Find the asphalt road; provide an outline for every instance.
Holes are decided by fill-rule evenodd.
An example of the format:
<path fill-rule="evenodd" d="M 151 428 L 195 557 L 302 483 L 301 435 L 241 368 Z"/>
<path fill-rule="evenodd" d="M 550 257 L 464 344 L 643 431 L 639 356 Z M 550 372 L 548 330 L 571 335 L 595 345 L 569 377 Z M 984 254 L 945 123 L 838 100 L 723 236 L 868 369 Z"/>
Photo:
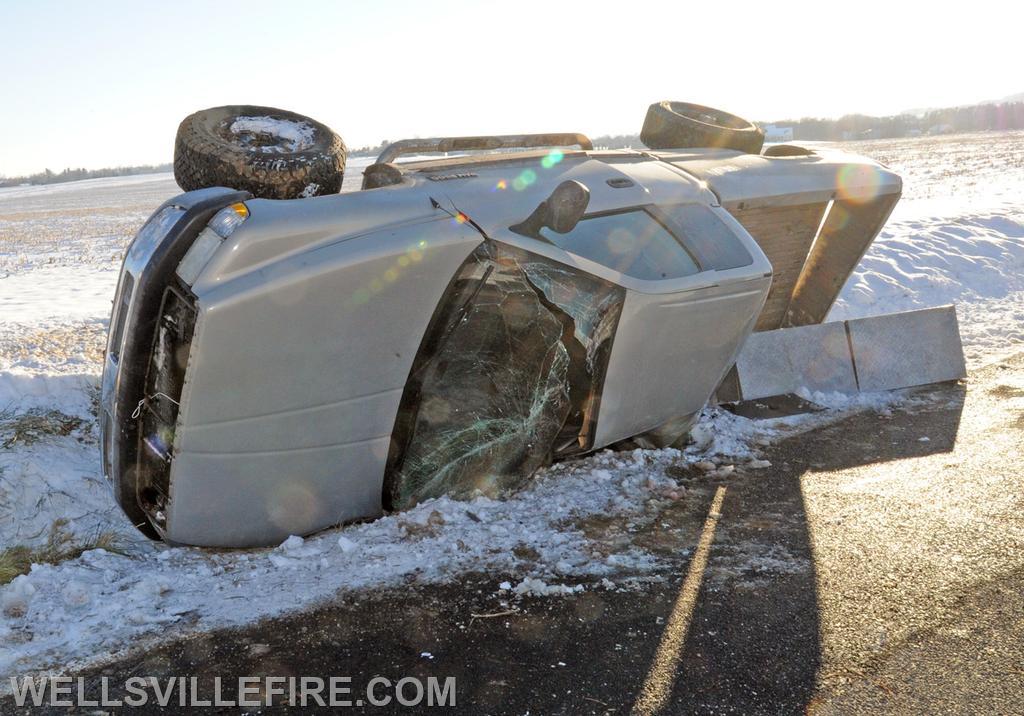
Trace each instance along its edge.
<path fill-rule="evenodd" d="M 117 684 L 134 675 L 197 675 L 205 693 L 218 675 L 230 699 L 237 676 L 351 676 L 354 701 L 373 676 L 456 677 L 456 712 L 488 714 L 771 713 L 1024 713 L 1024 358 L 1024 353 L 974 373 L 966 385 L 947 385 L 921 391 L 912 403 L 885 416 L 869 412 L 769 448 L 770 469 L 737 473 L 716 483 L 680 467 L 675 473 L 688 497 L 640 536 L 644 545 L 671 558 L 663 580 L 622 592 L 595 587 L 572 597 L 528 598 L 503 606 L 496 585 L 508 575 L 471 575 L 456 583 L 375 593 L 247 628 L 200 635 L 86 672 L 94 695 L 104 674 Z M 367 713 L 418 712 L 421 708 L 396 708 L 356 708 Z M 0 712 L 16 711 L 9 699 L 0 703 Z"/>

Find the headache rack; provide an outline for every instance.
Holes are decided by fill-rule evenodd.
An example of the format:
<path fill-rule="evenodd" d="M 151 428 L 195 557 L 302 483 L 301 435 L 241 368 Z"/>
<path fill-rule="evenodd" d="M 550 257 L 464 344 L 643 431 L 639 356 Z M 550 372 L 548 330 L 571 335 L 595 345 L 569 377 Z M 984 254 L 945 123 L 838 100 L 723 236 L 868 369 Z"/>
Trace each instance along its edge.
<path fill-rule="evenodd" d="M 362 189 L 371 189 L 400 184 L 404 175 L 400 166 L 393 163 L 399 156 L 406 154 L 422 154 L 456 152 L 483 151 L 579 146 L 581 150 L 588 151 L 593 149 L 593 142 L 583 133 L 545 133 L 541 134 L 441 137 L 400 140 L 389 145 L 383 150 L 374 163 L 364 169 Z"/>
<path fill-rule="evenodd" d="M 581 133 L 542 133 L 536 134 L 477 136 L 424 138 L 401 140 L 388 145 L 377 158 L 376 164 L 390 163 L 403 154 L 412 154 L 529 148 L 577 146 L 584 150 L 593 150 L 593 144 L 587 136 Z"/>

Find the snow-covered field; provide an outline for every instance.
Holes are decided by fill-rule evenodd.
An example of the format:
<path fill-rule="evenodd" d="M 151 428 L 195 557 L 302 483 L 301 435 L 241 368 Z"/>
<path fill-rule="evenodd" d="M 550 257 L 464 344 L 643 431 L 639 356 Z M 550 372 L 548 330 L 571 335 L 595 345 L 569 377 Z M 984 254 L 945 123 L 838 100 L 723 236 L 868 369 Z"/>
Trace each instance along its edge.
<path fill-rule="evenodd" d="M 656 519 L 659 511 L 689 497 L 664 468 L 686 462 L 726 476 L 731 470 L 760 470 L 759 448 L 783 436 L 837 419 L 852 410 L 880 407 L 900 399 L 900 395 L 816 396 L 833 409 L 807 417 L 754 421 L 708 410 L 695 431 L 696 443 L 685 451 L 605 452 L 543 471 L 526 490 L 504 500 L 431 501 L 409 512 L 290 541 L 273 550 L 217 551 L 165 547 L 142 539 L 120 514 L 98 469 L 97 427 L 91 410 L 120 254 L 137 228 L 160 202 L 179 191 L 168 174 L 0 190 L 0 549 L 15 544 L 41 545 L 55 519 L 68 518 L 75 534 L 115 533 L 123 554 L 95 550 L 56 566 L 40 565 L 0 590 L 0 677 L 68 667 L 104 657 L 124 649 L 200 629 L 236 624 L 306 606 L 345 591 L 418 582 L 445 581 L 469 571 L 503 574 L 509 594 L 631 587 L 657 576 L 658 558 L 635 544 L 630 535 Z M 845 289 L 831 317 L 841 318 L 956 302 L 969 363 L 977 365 L 1024 344 L 1024 132 L 856 143 L 849 148 L 877 157 L 905 177 L 905 198 Z M 598 514 L 621 524 L 613 539 L 590 535 L 579 525 Z M 25 416 L 48 416 L 68 429 L 51 433 L 23 429 Z M 346 189 L 358 184 L 361 161 L 352 160 Z"/>
<path fill-rule="evenodd" d="M 842 145 L 845 149 L 871 156 L 896 171 L 904 179 L 904 194 L 889 221 L 845 287 L 829 319 L 841 319 L 955 303 L 968 364 L 976 366 L 1016 349 L 1024 342 L 1024 131 L 907 139 L 862 141 Z"/>

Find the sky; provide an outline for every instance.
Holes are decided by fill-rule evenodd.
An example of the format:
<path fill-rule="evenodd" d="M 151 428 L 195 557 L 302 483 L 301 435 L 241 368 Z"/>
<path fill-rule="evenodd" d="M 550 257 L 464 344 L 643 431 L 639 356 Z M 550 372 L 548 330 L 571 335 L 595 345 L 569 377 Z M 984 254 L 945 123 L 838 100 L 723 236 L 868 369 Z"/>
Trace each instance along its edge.
<path fill-rule="evenodd" d="M 836 117 L 846 113 L 891 114 L 912 108 L 968 104 L 1024 91 L 1019 52 L 1022 11 L 1012 2 L 785 1 L 554 2 L 406 1 L 199 2 L 0 0 L 0 174 L 11 176 L 64 167 L 100 167 L 170 162 L 178 122 L 192 111 L 218 105 L 251 104 L 279 107 L 307 114 L 334 128 L 351 148 L 415 136 L 577 131 L 592 135 L 638 133 L 648 104 L 665 99 L 699 102 L 763 121 L 806 116 Z"/>

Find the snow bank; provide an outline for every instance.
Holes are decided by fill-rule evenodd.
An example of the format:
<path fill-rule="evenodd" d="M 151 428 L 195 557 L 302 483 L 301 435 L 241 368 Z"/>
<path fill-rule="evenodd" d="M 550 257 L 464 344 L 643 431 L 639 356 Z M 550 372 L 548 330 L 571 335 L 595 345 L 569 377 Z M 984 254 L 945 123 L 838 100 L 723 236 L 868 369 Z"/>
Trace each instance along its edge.
<path fill-rule="evenodd" d="M 1006 352 L 1019 349 L 1024 342 L 1024 207 L 1009 206 L 987 211 L 963 211 L 957 215 L 922 213 L 940 208 L 930 201 L 919 204 L 912 201 L 899 208 L 847 282 L 828 320 L 838 320 L 952 303 L 956 304 L 965 353 L 970 363 L 977 364 Z"/>
<path fill-rule="evenodd" d="M 955 303 L 968 366 L 977 366 L 1024 347 L 1024 167 L 1024 131 L 1017 131 L 847 143 L 842 148 L 875 158 L 903 177 L 904 195 L 887 224 L 845 286 L 828 319 L 835 320 Z"/>

